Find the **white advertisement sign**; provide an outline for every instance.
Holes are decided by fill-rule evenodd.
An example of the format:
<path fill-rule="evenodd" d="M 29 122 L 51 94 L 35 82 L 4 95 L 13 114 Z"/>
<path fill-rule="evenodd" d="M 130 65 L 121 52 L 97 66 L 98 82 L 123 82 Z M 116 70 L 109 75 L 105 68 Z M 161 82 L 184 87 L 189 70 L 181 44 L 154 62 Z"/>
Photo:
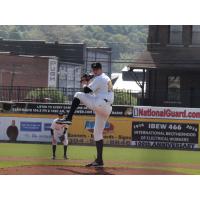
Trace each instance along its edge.
<path fill-rule="evenodd" d="M 196 120 L 200 120 L 200 108 L 190 108 L 172 107 L 162 107 L 144 106 L 134 106 L 133 111 L 133 117 L 136 118 L 153 118 L 172 119 L 179 119 Z"/>
<path fill-rule="evenodd" d="M 49 59 L 48 74 L 48 87 L 56 87 L 57 85 L 57 79 L 58 67 L 58 63 L 57 59 Z"/>
<path fill-rule="evenodd" d="M 53 120 L 54 119 L 42 118 L 33 118 L 13 117 L 0 117 L 0 140 L 17 141 L 25 141 L 44 142 L 50 142 L 51 140 L 50 127 Z"/>

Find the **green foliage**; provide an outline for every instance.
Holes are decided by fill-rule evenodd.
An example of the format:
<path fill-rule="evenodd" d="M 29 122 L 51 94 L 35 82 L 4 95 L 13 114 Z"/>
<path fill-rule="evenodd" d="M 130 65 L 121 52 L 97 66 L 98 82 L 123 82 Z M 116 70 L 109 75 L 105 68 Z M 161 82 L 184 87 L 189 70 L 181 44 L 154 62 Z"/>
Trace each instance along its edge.
<path fill-rule="evenodd" d="M 117 105 L 137 105 L 137 97 L 132 92 L 128 90 L 129 91 L 123 90 L 115 90 L 114 93 L 114 104 Z"/>
<path fill-rule="evenodd" d="M 44 102 L 59 103 L 63 103 L 67 101 L 67 97 L 64 94 L 64 93 L 57 89 L 53 88 L 38 88 L 33 90 L 28 93 L 26 99 L 30 99 L 34 100 L 38 102 Z"/>
<path fill-rule="evenodd" d="M 106 46 L 112 48 L 112 60 L 118 60 L 122 59 L 121 54 L 132 55 L 145 49 L 145 45 L 140 43 L 146 43 L 147 38 L 148 26 L 130 25 L 100 25 L 102 26 L 90 25 L 78 26 L 66 25 L 58 26 L 54 25 L 32 26 L 18 26 L 7 26 L 3 25 L 5 26 L 0 26 L 0 37 L 7 39 L 12 39 L 35 40 L 45 40 L 51 42 L 55 42 L 55 41 L 67 43 L 84 43 L 88 46 L 95 46 L 99 47 Z M 112 71 L 115 72 L 119 72 L 123 67 L 126 63 L 114 63 Z M 132 56 L 128 58 L 132 59 Z"/>

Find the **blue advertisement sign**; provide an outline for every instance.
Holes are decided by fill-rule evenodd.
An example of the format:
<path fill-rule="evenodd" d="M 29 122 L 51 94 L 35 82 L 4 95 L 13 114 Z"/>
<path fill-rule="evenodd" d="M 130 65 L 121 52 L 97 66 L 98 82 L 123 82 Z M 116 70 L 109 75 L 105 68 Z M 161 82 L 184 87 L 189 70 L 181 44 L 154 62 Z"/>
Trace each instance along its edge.
<path fill-rule="evenodd" d="M 94 129 L 95 121 L 86 121 L 85 126 L 86 129 Z M 110 128 L 110 123 L 108 122 L 107 121 L 104 128 L 106 129 Z"/>
<path fill-rule="evenodd" d="M 29 132 L 27 131 L 33 132 L 33 131 L 37 132 L 41 132 L 42 128 L 40 127 L 42 127 L 42 123 L 40 122 L 22 122 L 24 121 L 20 122 L 20 131 L 25 131 Z"/>
<path fill-rule="evenodd" d="M 44 123 L 44 131 L 50 131 L 51 127 L 51 123 Z"/>

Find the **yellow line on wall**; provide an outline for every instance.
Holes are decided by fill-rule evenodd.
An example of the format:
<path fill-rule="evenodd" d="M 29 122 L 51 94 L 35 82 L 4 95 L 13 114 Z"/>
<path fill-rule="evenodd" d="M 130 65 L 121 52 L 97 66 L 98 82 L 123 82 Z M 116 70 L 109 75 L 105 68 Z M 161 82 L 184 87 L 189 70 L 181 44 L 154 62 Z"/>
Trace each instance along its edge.
<path fill-rule="evenodd" d="M 36 118 L 55 118 L 57 117 L 56 113 L 55 115 L 51 114 L 32 114 L 18 113 L 0 113 L 0 117 L 21 117 Z"/>

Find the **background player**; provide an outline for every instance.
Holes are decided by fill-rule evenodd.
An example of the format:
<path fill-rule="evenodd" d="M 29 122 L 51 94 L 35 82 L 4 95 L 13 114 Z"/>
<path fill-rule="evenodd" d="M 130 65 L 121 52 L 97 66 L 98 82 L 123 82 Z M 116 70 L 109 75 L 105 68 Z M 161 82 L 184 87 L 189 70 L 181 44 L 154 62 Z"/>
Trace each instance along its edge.
<path fill-rule="evenodd" d="M 64 115 L 64 113 L 58 113 L 58 118 L 54 119 L 54 120 L 51 126 L 52 145 L 52 154 L 53 152 L 52 158 L 53 160 L 56 159 L 56 152 L 57 142 L 59 141 L 63 143 L 64 147 L 64 159 L 68 159 L 67 156 L 67 150 L 68 140 L 67 129 L 67 125 L 63 124 L 57 124 L 56 121 L 60 119 L 63 119 Z"/>
<path fill-rule="evenodd" d="M 102 67 L 101 63 L 93 63 L 91 66 L 94 77 L 91 81 L 82 81 L 83 88 L 83 92 L 77 92 L 74 97 L 71 107 L 71 108 L 68 114 L 64 120 L 58 120 L 57 123 L 66 124 L 71 124 L 73 115 L 77 107 L 79 106 L 80 102 L 82 103 L 88 108 L 94 111 L 95 113 L 95 123 L 94 130 L 93 135 L 94 133 L 94 139 L 96 143 L 97 155 L 97 157 L 95 161 L 85 166 L 91 167 L 92 166 L 98 167 L 104 165 L 102 156 L 103 152 L 103 131 L 105 127 L 106 122 L 108 119 L 111 113 L 112 109 L 112 104 L 114 100 L 114 95 L 112 85 L 112 83 L 110 79 L 107 75 L 102 72 Z"/>

